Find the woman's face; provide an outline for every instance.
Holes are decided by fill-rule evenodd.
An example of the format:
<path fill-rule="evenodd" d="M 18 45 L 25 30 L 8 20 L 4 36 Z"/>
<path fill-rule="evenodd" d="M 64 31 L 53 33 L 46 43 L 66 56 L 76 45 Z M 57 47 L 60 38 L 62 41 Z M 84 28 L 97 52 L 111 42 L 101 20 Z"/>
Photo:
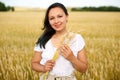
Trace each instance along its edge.
<path fill-rule="evenodd" d="M 68 17 L 61 8 L 57 7 L 56 8 L 52 8 L 49 12 L 48 16 L 49 22 L 52 27 L 55 31 L 59 31 L 66 30 L 66 23 L 68 19 Z"/>

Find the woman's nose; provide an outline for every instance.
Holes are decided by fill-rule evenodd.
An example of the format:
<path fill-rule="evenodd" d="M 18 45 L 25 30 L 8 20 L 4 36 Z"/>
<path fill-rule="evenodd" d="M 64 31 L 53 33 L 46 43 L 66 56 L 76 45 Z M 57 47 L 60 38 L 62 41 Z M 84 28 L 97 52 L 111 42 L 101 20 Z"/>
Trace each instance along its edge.
<path fill-rule="evenodd" d="M 55 23 L 58 23 L 60 21 L 57 19 L 55 19 Z"/>

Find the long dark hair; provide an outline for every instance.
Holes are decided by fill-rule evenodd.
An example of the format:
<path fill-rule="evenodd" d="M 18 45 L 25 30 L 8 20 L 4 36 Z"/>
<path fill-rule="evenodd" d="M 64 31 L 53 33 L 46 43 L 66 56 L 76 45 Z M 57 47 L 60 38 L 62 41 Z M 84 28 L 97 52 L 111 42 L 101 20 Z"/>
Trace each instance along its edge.
<path fill-rule="evenodd" d="M 36 43 L 37 44 L 41 45 L 39 46 L 45 48 L 45 45 L 49 39 L 53 36 L 54 33 L 55 35 L 55 31 L 51 26 L 49 22 L 49 18 L 48 17 L 49 11 L 53 8 L 58 7 L 62 9 L 67 16 L 68 14 L 67 10 L 63 4 L 59 3 L 53 3 L 53 4 L 49 6 L 46 12 L 44 20 L 44 26 L 42 30 L 44 30 L 43 34 L 42 34 Z"/>

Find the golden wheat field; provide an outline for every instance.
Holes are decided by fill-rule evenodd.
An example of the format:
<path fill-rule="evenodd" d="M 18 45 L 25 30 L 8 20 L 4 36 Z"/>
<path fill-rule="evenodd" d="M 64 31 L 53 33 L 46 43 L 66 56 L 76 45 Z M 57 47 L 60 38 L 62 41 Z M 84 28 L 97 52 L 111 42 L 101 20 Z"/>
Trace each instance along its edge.
<path fill-rule="evenodd" d="M 86 43 L 86 51 L 88 59 L 88 69 L 86 73 L 82 74 L 78 72 L 76 72 L 76 76 L 78 80 L 120 80 L 120 12 L 69 12 L 69 19 L 68 23 L 67 28 L 72 28 L 70 29 L 74 32 L 80 33 L 83 36 Z M 33 54 L 33 50 L 35 43 L 37 40 L 42 31 L 41 30 L 43 22 L 45 12 L 0 12 L 0 80 L 38 80 L 39 76 L 39 73 L 32 70 L 31 67 L 31 61 Z"/>

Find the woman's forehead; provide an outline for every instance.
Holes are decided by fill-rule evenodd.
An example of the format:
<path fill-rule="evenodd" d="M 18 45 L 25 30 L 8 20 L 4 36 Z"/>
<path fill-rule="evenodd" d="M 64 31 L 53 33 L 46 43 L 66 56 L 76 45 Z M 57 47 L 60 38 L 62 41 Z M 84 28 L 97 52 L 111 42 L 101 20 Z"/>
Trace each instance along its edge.
<path fill-rule="evenodd" d="M 56 8 L 51 8 L 48 15 L 50 16 L 53 15 L 61 14 L 65 14 L 62 8 L 58 7 L 54 7 Z"/>

